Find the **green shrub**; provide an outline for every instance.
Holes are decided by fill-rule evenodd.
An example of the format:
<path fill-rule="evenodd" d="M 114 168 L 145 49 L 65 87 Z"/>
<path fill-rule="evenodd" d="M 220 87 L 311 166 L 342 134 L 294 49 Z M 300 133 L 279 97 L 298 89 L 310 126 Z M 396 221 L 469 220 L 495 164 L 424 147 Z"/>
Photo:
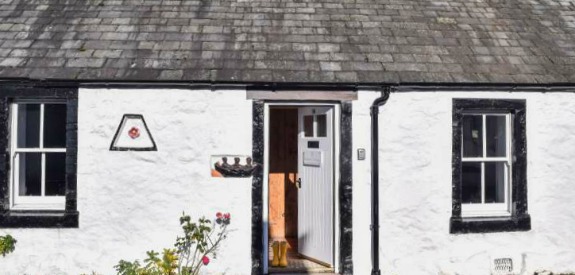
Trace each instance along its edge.
<path fill-rule="evenodd" d="M 0 236 L 0 254 L 4 257 L 15 250 L 15 245 L 17 241 L 10 235 L 5 235 L 7 236 Z"/>

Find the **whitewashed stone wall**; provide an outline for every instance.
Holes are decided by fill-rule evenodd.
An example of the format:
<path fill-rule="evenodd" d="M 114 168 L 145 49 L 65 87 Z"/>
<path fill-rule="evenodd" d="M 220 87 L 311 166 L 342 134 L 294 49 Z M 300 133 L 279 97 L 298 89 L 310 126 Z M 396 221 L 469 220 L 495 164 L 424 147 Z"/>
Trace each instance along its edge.
<path fill-rule="evenodd" d="M 530 274 L 539 269 L 553 270 L 557 272 L 575 271 L 575 235 L 573 231 L 575 224 L 575 160 L 575 95 L 571 93 L 522 93 L 492 92 L 488 93 L 466 92 L 393 93 L 380 114 L 380 232 L 381 236 L 380 257 L 382 274 L 490 274 L 490 260 L 503 256 L 512 257 L 522 274 Z M 451 215 L 451 179 L 452 101 L 454 97 L 491 98 L 513 98 L 526 99 L 527 114 L 528 178 L 528 208 L 532 221 L 532 230 L 527 232 L 450 235 L 449 230 L 449 219 Z M 354 274 L 370 274 L 371 267 L 370 252 L 370 161 L 354 161 L 354 235 Z M 354 149 L 366 148 L 369 157 L 370 135 L 369 106 L 380 93 L 362 92 L 353 107 Z"/>
<path fill-rule="evenodd" d="M 177 235 L 181 235 L 179 218 L 183 210 L 194 218 L 202 216 L 213 217 L 217 211 L 230 212 L 232 216 L 231 227 L 233 231 L 223 245 L 220 254 L 206 268 L 211 272 L 230 274 L 249 274 L 251 270 L 251 179 L 234 179 L 210 178 L 210 154 L 234 154 L 251 155 L 252 106 L 244 91 L 203 91 L 146 89 L 142 90 L 79 89 L 78 172 L 78 209 L 80 213 L 80 229 L 0 229 L 0 234 L 12 234 L 18 241 L 15 252 L 0 260 L 0 274 L 16 275 L 27 274 L 76 274 L 96 272 L 100 274 L 116 274 L 112 267 L 121 259 L 131 260 L 145 258 L 145 251 L 172 247 Z M 154 152 L 129 152 L 109 151 L 110 143 L 124 113 L 143 114 L 159 150 Z"/>
<path fill-rule="evenodd" d="M 381 269 L 383 274 L 409 275 L 416 274 L 489 274 L 492 257 L 511 256 L 524 274 L 532 274 L 535 269 L 546 269 L 563 272 L 575 270 L 575 236 L 572 232 L 575 225 L 575 172 L 575 95 L 554 93 L 480 93 L 431 92 L 427 93 L 394 93 L 386 106 L 381 109 L 380 130 Z M 229 211 L 232 215 L 232 232 L 222 248 L 221 254 L 207 266 L 210 273 L 251 274 L 251 179 L 211 179 L 209 168 L 210 154 L 251 154 L 252 109 L 244 91 L 222 91 L 94 89 L 81 89 L 79 95 L 78 207 L 80 214 L 80 229 L 0 229 L 0 235 L 10 233 L 18 240 L 16 252 L 0 259 L 0 274 L 76 274 L 87 273 L 114 274 L 113 266 L 121 259 L 143 259 L 147 250 L 170 247 L 180 232 L 178 218 L 184 210 L 194 217 L 214 215 L 216 211 Z M 453 97 L 518 98 L 527 100 L 528 186 L 529 211 L 532 219 L 532 230 L 528 232 L 450 235 L 448 230 L 451 210 L 451 101 Z M 353 201 L 353 237 L 354 275 L 370 274 L 370 127 L 369 106 L 380 93 L 360 91 L 358 100 L 353 103 L 354 194 Z M 143 114 L 158 147 L 157 152 L 127 152 L 109 151 L 110 142 L 124 113 Z M 357 148 L 366 148 L 368 159 L 359 162 L 355 156 Z"/>

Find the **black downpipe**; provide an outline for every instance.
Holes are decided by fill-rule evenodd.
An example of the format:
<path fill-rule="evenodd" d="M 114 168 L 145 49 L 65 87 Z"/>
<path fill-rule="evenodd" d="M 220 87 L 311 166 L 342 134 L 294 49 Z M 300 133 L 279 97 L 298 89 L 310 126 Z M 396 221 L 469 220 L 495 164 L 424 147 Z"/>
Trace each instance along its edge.
<path fill-rule="evenodd" d="M 371 120 L 371 196 L 372 194 L 371 201 L 372 202 L 371 209 L 371 218 L 372 222 L 371 227 L 372 247 L 372 268 L 371 275 L 380 275 L 381 273 L 379 265 L 379 173 L 378 166 L 379 168 L 378 147 L 378 125 L 379 107 L 385 105 L 390 95 L 390 87 L 385 87 L 382 96 L 374 100 L 374 101 L 370 108 Z"/>

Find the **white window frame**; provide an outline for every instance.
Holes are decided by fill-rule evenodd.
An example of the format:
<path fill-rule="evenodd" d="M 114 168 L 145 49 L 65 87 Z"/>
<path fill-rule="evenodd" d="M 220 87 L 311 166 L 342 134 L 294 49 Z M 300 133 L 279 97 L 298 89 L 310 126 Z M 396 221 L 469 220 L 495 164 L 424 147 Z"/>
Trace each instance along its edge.
<path fill-rule="evenodd" d="M 471 112 L 464 112 L 463 116 L 482 116 L 482 157 L 464 157 L 463 154 L 464 147 L 463 132 L 461 136 L 462 141 L 461 154 L 461 164 L 468 162 L 477 162 L 481 163 L 481 203 L 461 203 L 461 213 L 462 217 L 506 217 L 511 216 L 512 180 L 512 144 L 513 140 L 512 125 L 512 118 L 510 113 L 504 112 L 498 112 L 488 111 L 482 112 L 475 111 Z M 504 199 L 504 203 L 485 203 L 485 162 L 503 162 L 507 169 L 505 169 Z M 486 116 L 504 116 L 506 123 L 506 157 L 487 157 Z"/>
<path fill-rule="evenodd" d="M 15 210 L 65 210 L 66 196 L 45 196 L 46 153 L 66 153 L 66 148 L 44 148 L 44 104 L 66 104 L 66 101 L 56 101 L 44 100 L 40 101 L 24 100 L 12 102 L 10 105 L 10 118 L 11 122 L 10 145 L 10 160 L 11 164 L 10 179 L 10 209 Z M 40 119 L 39 148 L 18 148 L 17 143 L 18 139 L 18 104 L 40 104 Z M 19 195 L 19 188 L 20 184 L 18 175 L 19 173 L 19 157 L 21 153 L 41 153 L 41 196 L 23 196 Z"/>

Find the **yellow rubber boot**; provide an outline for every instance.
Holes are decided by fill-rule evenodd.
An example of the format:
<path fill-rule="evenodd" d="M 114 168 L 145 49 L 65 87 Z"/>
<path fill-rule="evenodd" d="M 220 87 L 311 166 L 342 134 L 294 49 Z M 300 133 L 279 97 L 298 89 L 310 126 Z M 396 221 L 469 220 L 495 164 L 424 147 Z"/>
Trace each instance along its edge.
<path fill-rule="evenodd" d="M 276 267 L 279 265 L 280 259 L 279 260 L 280 256 L 279 254 L 280 252 L 280 246 L 278 242 L 276 241 L 274 241 L 272 245 L 273 254 L 272 267 Z"/>
<path fill-rule="evenodd" d="M 288 266 L 287 255 L 287 243 L 286 241 L 282 241 L 280 244 L 280 254 L 281 254 L 279 262 L 279 266 L 282 267 L 286 267 Z"/>

